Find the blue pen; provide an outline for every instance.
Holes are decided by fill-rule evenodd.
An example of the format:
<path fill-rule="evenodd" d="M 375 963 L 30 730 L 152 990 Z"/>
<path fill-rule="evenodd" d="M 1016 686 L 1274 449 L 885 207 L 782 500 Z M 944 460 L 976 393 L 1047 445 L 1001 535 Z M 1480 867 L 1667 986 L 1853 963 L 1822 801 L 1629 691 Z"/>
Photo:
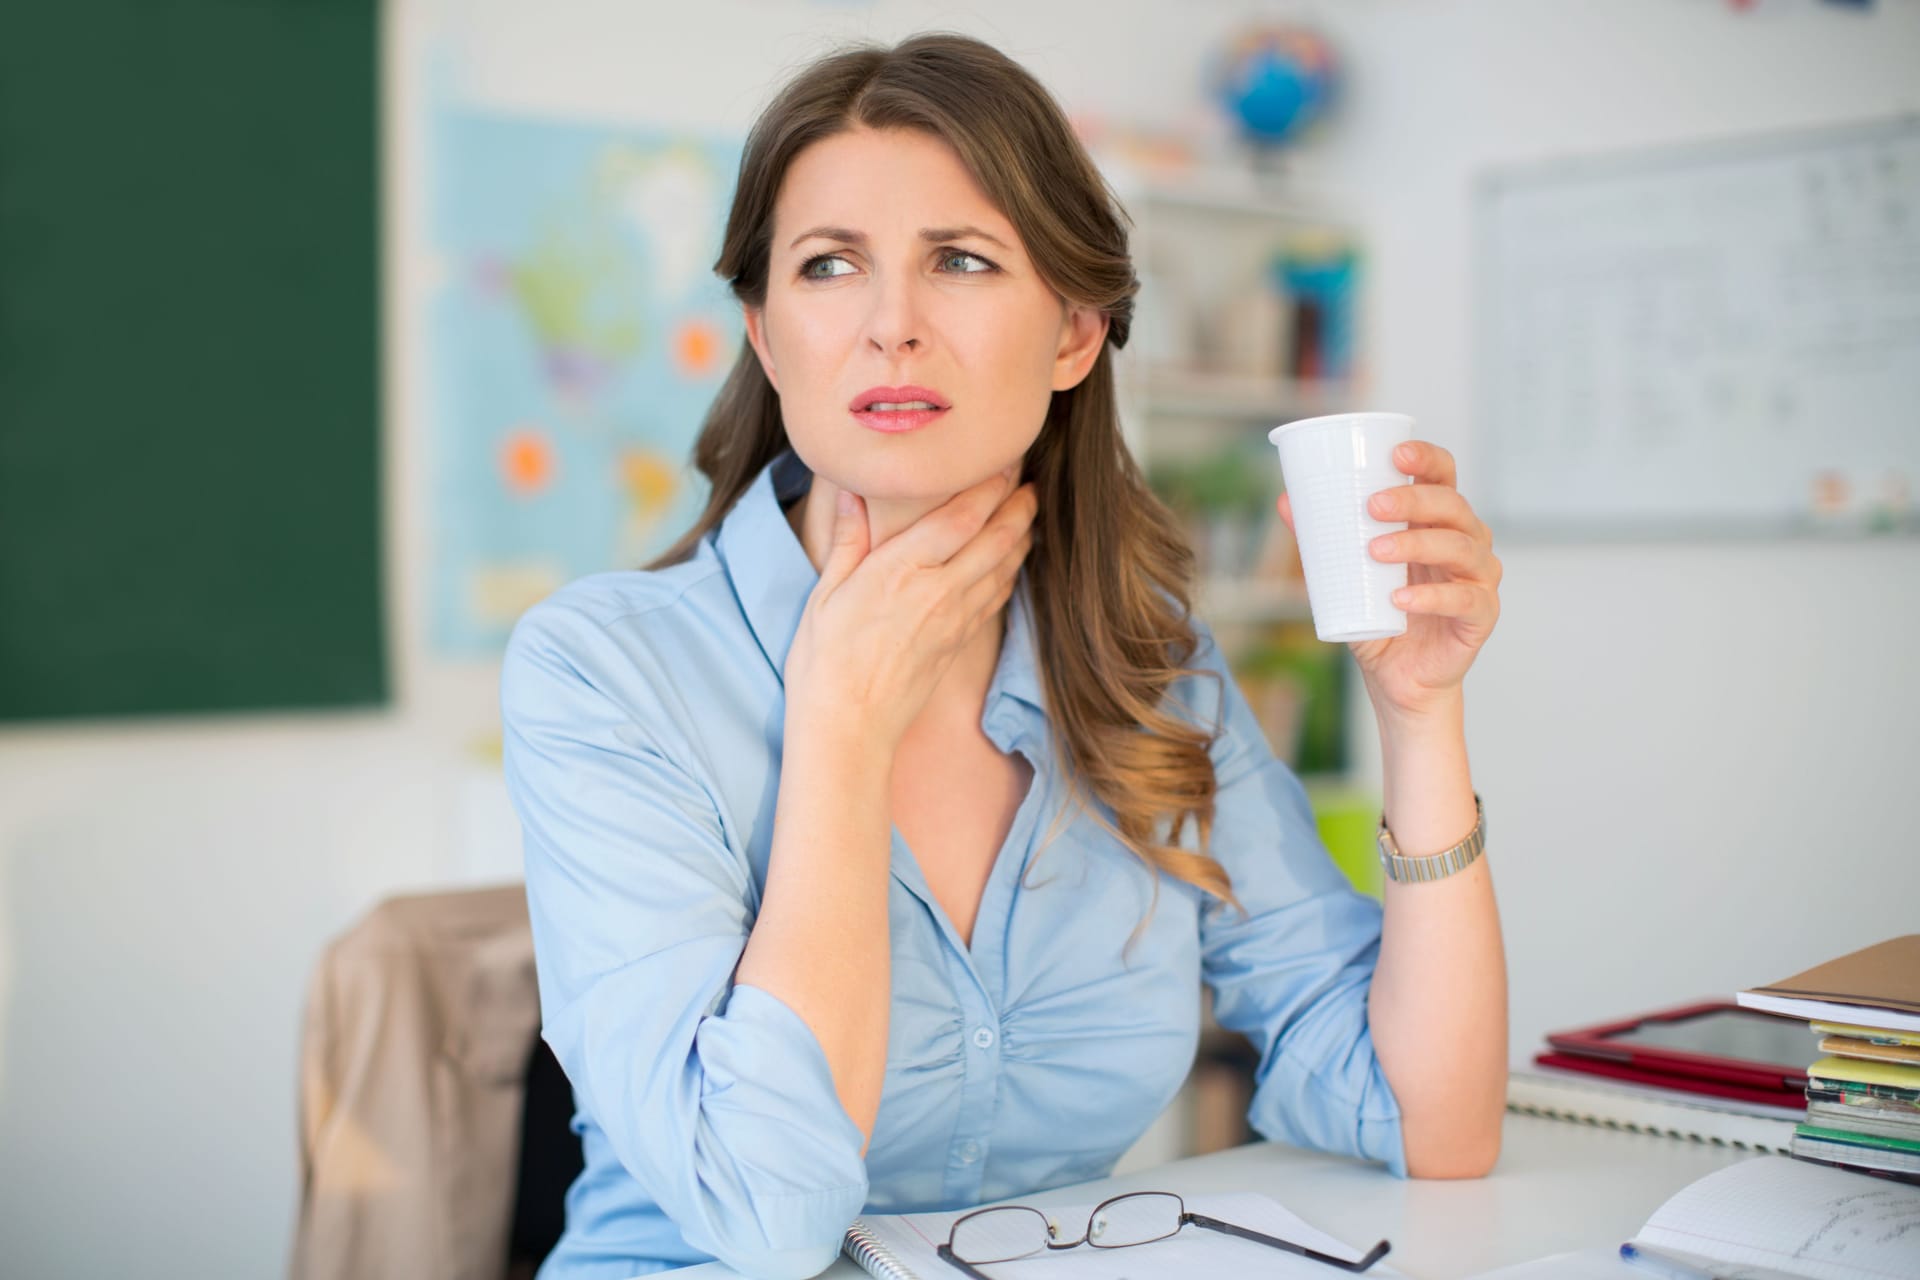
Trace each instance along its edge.
<path fill-rule="evenodd" d="M 1670 1280 L 1718 1280 L 1715 1274 L 1671 1256 L 1628 1241 L 1620 1245 L 1619 1252 L 1623 1260 L 1652 1274 L 1663 1276 Z"/>

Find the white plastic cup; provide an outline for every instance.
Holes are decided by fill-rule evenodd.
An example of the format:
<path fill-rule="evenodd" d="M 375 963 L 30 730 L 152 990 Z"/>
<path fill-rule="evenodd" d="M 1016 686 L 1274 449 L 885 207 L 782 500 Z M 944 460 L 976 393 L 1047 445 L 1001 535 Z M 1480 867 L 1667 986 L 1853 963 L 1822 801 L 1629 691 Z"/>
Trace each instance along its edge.
<path fill-rule="evenodd" d="M 1321 642 L 1348 642 L 1384 638 L 1406 633 L 1408 615 L 1392 602 L 1392 593 L 1408 582 L 1408 563 L 1379 561 L 1368 550 L 1374 537 L 1408 528 L 1407 522 L 1383 522 L 1370 515 L 1367 502 L 1375 492 L 1412 481 L 1391 462 L 1395 447 L 1412 439 L 1413 417 L 1387 412 L 1353 412 L 1302 419 L 1272 428 L 1267 437 L 1278 449 L 1286 492 L 1290 495 L 1294 523 L 1315 630 Z"/>

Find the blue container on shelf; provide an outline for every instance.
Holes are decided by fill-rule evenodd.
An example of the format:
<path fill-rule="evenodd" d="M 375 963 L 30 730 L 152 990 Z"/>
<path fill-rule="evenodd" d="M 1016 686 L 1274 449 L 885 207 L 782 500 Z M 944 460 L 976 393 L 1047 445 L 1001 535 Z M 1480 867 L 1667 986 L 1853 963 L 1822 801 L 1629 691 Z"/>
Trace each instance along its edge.
<path fill-rule="evenodd" d="M 1358 256 L 1349 245 L 1304 253 L 1286 253 L 1275 259 L 1272 267 L 1273 283 L 1295 301 L 1294 352 L 1289 365 L 1293 376 L 1310 379 L 1340 380 L 1351 376 L 1353 363 L 1354 289 Z"/>

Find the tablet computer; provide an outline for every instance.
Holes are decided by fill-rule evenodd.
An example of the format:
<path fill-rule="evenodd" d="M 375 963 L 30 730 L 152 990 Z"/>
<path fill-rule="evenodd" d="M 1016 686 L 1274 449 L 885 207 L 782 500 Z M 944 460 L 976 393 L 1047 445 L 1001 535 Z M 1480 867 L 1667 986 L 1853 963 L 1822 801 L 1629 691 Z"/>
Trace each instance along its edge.
<path fill-rule="evenodd" d="M 1534 1066 L 1575 1073 L 1594 1079 L 1649 1086 L 1704 1097 L 1733 1100 L 1779 1110 L 1781 1116 L 1792 1115 L 1804 1119 L 1806 1100 L 1800 1094 L 1642 1068 L 1629 1064 L 1548 1050 L 1536 1054 L 1533 1059 Z"/>
<path fill-rule="evenodd" d="M 1823 1055 L 1805 1020 L 1742 1007 L 1731 1001 L 1706 1001 L 1549 1035 L 1548 1042 L 1558 1052 L 1631 1066 L 1641 1071 L 1725 1082 L 1771 1093 L 1798 1096 L 1805 1092 L 1807 1067 Z"/>

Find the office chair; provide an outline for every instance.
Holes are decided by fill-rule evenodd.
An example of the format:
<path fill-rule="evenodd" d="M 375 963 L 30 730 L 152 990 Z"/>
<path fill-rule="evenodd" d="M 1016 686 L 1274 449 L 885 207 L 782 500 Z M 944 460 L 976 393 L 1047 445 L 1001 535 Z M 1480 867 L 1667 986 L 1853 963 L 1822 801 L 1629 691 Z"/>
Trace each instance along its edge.
<path fill-rule="evenodd" d="M 529 1058 L 522 1111 L 520 1151 L 516 1170 L 513 1218 L 509 1236 L 508 1280 L 530 1280 L 559 1238 L 564 1224 L 566 1192 L 584 1166 L 581 1138 L 570 1128 L 575 1105 L 571 1088 L 562 1068 L 546 1042 L 536 1035 Z"/>
<path fill-rule="evenodd" d="M 566 1189 L 581 1167 L 580 1139 L 571 1131 L 572 1095 L 563 1072 L 539 1036 L 538 995 L 523 885 L 390 897 L 325 946 L 307 988 L 300 1061 L 300 1204 L 289 1269 L 292 1280 L 356 1280 L 377 1276 L 494 1280 L 531 1275 L 559 1235 Z"/>

